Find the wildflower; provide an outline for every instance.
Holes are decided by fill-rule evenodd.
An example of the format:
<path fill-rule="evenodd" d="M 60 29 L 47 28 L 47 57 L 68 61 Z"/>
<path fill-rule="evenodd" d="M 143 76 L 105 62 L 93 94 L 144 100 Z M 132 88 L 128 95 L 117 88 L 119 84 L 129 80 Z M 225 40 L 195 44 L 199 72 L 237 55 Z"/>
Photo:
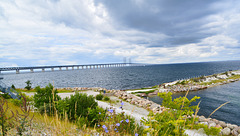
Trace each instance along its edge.
<path fill-rule="evenodd" d="M 98 113 L 101 114 L 101 112 Z"/>
<path fill-rule="evenodd" d="M 114 130 L 116 131 L 118 129 L 115 128 Z"/>
<path fill-rule="evenodd" d="M 118 123 L 115 125 L 119 127 L 120 125 L 120 123 Z"/>
<path fill-rule="evenodd" d="M 102 125 L 103 129 L 107 129 L 107 128 L 104 124 L 103 127 Z"/>
<path fill-rule="evenodd" d="M 122 123 L 124 121 L 122 120 L 119 122 Z"/>
<path fill-rule="evenodd" d="M 129 123 L 129 119 L 124 120 L 128 123 Z"/>
<path fill-rule="evenodd" d="M 122 103 L 121 101 L 121 105 L 124 105 L 123 101 Z"/>
<path fill-rule="evenodd" d="M 113 113 L 113 109 L 111 109 L 107 110 L 111 113 Z"/>
<path fill-rule="evenodd" d="M 100 125 L 97 126 L 100 127 Z"/>
<path fill-rule="evenodd" d="M 107 134 L 109 132 L 106 128 L 105 131 Z"/>
<path fill-rule="evenodd" d="M 135 133 L 135 136 L 138 136 L 138 133 Z"/>
<path fill-rule="evenodd" d="M 120 106 L 120 109 L 122 109 L 122 106 Z"/>

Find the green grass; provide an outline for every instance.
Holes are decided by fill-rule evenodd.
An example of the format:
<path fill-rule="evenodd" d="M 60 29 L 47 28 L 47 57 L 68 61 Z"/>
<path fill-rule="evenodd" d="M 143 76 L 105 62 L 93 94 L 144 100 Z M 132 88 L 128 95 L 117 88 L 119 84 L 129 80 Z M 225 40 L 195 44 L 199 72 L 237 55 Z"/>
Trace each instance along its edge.
<path fill-rule="evenodd" d="M 156 90 L 154 89 L 155 90 L 143 91 L 134 92 L 131 94 L 141 93 L 150 94 L 148 93 L 152 93 Z"/>
<path fill-rule="evenodd" d="M 17 88 L 18 89 L 14 89 L 18 92 L 28 92 L 26 93 L 35 92 L 37 91 L 34 89 L 29 90 Z M 59 89 L 57 89 L 58 93 L 64 93 L 75 92 L 73 90 Z M 83 91 L 87 91 L 85 90 L 80 90 Z"/>

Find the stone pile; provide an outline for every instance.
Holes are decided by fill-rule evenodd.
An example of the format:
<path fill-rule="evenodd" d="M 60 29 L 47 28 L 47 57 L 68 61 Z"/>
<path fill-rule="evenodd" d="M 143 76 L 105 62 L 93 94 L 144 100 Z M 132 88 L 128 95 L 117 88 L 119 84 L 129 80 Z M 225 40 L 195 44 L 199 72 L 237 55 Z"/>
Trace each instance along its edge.
<path fill-rule="evenodd" d="M 153 111 L 155 113 L 161 113 L 162 110 L 166 108 L 165 107 L 161 107 L 161 105 L 155 103 L 149 100 L 145 99 L 144 99 L 133 94 L 130 94 L 124 91 L 116 90 L 112 91 L 114 90 L 109 90 L 108 93 L 113 93 L 113 95 L 121 99 L 130 103 L 146 109 Z"/>
<path fill-rule="evenodd" d="M 68 90 L 77 91 L 90 90 L 98 91 L 103 90 L 107 90 L 105 88 L 95 87 L 90 87 L 92 88 L 88 87 L 67 87 L 65 88 L 59 88 L 57 89 L 64 90 Z"/>
<path fill-rule="evenodd" d="M 199 119 L 198 122 L 195 123 L 199 123 L 203 124 L 208 125 L 209 128 L 212 127 L 222 128 L 221 129 L 220 135 L 227 135 L 240 136 L 240 127 L 236 125 L 225 123 L 225 122 L 210 118 L 206 118 L 203 116 L 198 116 Z"/>

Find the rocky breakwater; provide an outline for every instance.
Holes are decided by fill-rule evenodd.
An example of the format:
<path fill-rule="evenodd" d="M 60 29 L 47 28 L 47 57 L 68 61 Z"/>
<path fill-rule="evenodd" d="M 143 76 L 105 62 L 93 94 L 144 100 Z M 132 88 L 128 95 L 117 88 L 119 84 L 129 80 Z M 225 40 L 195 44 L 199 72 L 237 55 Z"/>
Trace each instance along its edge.
<path fill-rule="evenodd" d="M 63 90 L 76 91 L 80 91 L 91 90 L 96 91 L 103 90 L 107 90 L 105 88 L 95 87 L 67 87 L 63 88 L 56 88 L 59 90 Z"/>
<path fill-rule="evenodd" d="M 198 122 L 194 122 L 197 123 L 199 123 L 204 124 L 209 126 L 207 127 L 216 127 L 221 129 L 220 135 L 227 135 L 240 136 L 240 126 L 235 125 L 227 123 L 225 123 L 225 122 L 210 118 L 206 118 L 203 116 L 197 116 L 198 118 Z"/>
<path fill-rule="evenodd" d="M 121 99 L 130 103 L 146 109 L 149 110 L 153 111 L 155 113 L 161 113 L 164 108 L 165 110 L 165 107 L 163 107 L 160 105 L 151 101 L 137 96 L 133 94 L 130 94 L 124 91 L 116 90 L 109 90 L 106 92 L 111 93 L 115 96 Z"/>
<path fill-rule="evenodd" d="M 191 91 L 195 91 L 200 90 L 225 84 L 238 81 L 240 80 L 240 70 L 236 70 L 238 71 L 228 71 L 224 73 L 217 74 L 206 76 L 202 76 L 194 78 L 182 80 L 179 80 L 168 83 L 164 83 L 160 85 L 159 86 L 158 92 L 180 92 Z"/>

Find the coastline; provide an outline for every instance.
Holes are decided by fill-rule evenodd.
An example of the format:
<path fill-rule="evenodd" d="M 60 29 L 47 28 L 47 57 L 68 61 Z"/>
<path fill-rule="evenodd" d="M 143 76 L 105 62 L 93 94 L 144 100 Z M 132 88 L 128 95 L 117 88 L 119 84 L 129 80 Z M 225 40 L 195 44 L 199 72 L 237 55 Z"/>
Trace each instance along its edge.
<path fill-rule="evenodd" d="M 239 81 L 240 81 L 240 70 L 235 70 L 237 71 L 228 71 L 223 73 L 210 75 L 187 79 L 181 80 L 177 80 L 172 82 L 166 83 L 161 84 L 156 86 L 140 89 L 130 90 L 125 90 L 129 93 L 133 93 L 139 96 L 146 96 L 148 97 L 155 96 L 159 93 L 168 92 L 177 93 L 191 91 L 196 91 L 203 90 L 209 88 L 234 82 Z"/>

